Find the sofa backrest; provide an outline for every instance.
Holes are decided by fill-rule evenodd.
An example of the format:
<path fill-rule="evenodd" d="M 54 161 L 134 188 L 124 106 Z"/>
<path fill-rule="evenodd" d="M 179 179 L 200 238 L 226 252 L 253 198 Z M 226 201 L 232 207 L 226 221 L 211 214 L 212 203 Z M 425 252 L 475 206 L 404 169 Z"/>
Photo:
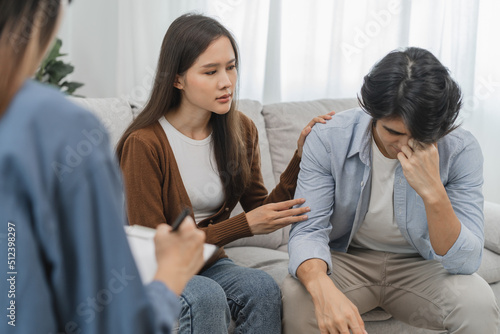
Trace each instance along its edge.
<path fill-rule="evenodd" d="M 279 178 L 281 174 L 286 168 L 293 154 L 297 148 L 297 141 L 302 130 L 314 117 L 326 114 L 331 111 L 341 112 L 358 106 L 357 99 L 325 99 L 301 102 L 287 102 L 264 105 L 262 113 L 265 120 L 267 137 L 268 137 L 274 177 L 276 182 L 279 182 Z"/>
<path fill-rule="evenodd" d="M 70 100 L 92 112 L 104 125 L 110 136 L 111 147 L 114 149 L 121 136 L 132 121 L 133 119 L 132 107 L 128 101 L 120 98 L 81 98 L 69 97 Z"/>

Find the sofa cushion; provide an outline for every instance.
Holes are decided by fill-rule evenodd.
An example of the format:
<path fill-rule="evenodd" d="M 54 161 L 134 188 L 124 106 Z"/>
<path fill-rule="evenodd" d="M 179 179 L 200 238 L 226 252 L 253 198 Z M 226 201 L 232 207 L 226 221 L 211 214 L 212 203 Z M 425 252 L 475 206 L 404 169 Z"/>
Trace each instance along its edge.
<path fill-rule="evenodd" d="M 274 177 L 277 183 L 281 174 L 286 168 L 297 147 L 297 141 L 302 130 L 313 118 L 319 115 L 323 115 L 331 111 L 339 112 L 345 110 L 358 106 L 356 99 L 324 99 L 312 101 L 280 103 L 265 105 L 263 109 L 263 113 L 269 141 Z"/>
<path fill-rule="evenodd" d="M 500 204 L 485 201 L 484 206 L 484 215 L 485 223 L 484 227 L 485 237 L 485 248 L 486 248 L 500 255 Z"/>
<path fill-rule="evenodd" d="M 260 247 L 271 250 L 276 250 L 282 244 L 283 240 L 283 234 L 281 229 L 271 233 L 263 235 L 257 235 L 250 237 L 242 238 L 234 241 L 224 246 L 226 250 L 227 250 L 233 247 Z M 243 211 L 239 204 L 234 210 L 234 212 L 238 211 Z"/>
<path fill-rule="evenodd" d="M 236 264 L 241 266 L 263 270 L 271 276 L 281 286 L 285 278 L 288 274 L 288 254 L 284 252 L 276 250 L 262 248 L 260 247 L 234 247 L 232 248 L 227 248 L 226 253 Z"/>
<path fill-rule="evenodd" d="M 378 307 L 374 309 L 361 315 L 362 318 L 364 322 L 371 321 L 382 321 L 390 319 L 392 316 L 380 307 Z"/>
<path fill-rule="evenodd" d="M 500 282 L 500 255 L 489 250 L 485 248 L 483 251 L 483 255 L 480 267 L 477 272 L 486 282 L 490 283 Z"/>
<path fill-rule="evenodd" d="M 262 114 L 262 104 L 253 100 L 240 100 L 237 106 L 238 109 L 251 119 L 255 124 L 259 134 L 259 145 L 261 157 L 261 167 L 264 183 L 267 189 L 270 191 L 274 188 L 275 183 L 272 171 L 271 157 L 269 149 L 269 143 L 265 127 L 264 118 Z M 239 239 L 226 245 L 226 248 L 248 246 L 262 247 L 272 249 L 278 248 L 283 243 L 283 232 L 279 230 L 266 235 L 258 235 L 251 237 Z M 232 213 L 232 216 L 236 215 L 244 211 L 238 203 Z"/>
<path fill-rule="evenodd" d="M 264 183 L 268 190 L 272 190 L 276 184 L 273 177 L 270 150 L 268 137 L 267 135 L 264 117 L 262 114 L 262 109 L 263 107 L 261 103 L 253 100 L 244 99 L 239 101 L 237 108 L 253 121 L 258 131 L 259 139 L 259 144 L 261 159 L 261 169 Z"/>
<path fill-rule="evenodd" d="M 71 101 L 76 103 L 89 110 L 99 118 L 99 119 L 104 125 L 110 136 L 110 143 L 114 149 L 121 136 L 132 121 L 133 119 L 132 109 L 130 105 L 126 100 L 119 98 L 80 98 L 70 97 Z"/>

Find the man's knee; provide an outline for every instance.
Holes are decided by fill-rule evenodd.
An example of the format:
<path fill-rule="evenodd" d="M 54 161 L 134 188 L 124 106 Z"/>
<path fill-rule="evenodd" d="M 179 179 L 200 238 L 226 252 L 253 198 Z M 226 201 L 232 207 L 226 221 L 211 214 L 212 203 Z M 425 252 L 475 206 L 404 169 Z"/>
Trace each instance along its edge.
<path fill-rule="evenodd" d="M 306 299 L 306 300 L 311 298 L 309 294 L 302 283 L 297 279 L 289 275 L 285 279 L 283 283 L 281 288 L 282 292 L 283 300 L 288 300 L 292 302 Z"/>
<path fill-rule="evenodd" d="M 283 321 L 282 320 L 283 329 L 283 333 L 287 334 L 304 333 L 314 333 L 319 332 L 317 328 L 317 324 L 314 311 L 314 305 L 312 301 L 312 298 L 306 289 L 300 281 L 288 275 L 285 279 L 282 285 Z"/>
<path fill-rule="evenodd" d="M 483 328 L 487 330 L 494 328 L 498 329 L 500 318 L 500 311 L 494 294 L 490 286 L 478 274 L 470 275 L 457 276 L 452 280 L 453 284 L 448 288 L 448 296 L 454 303 L 452 310 L 445 321 L 452 325 L 446 326 L 449 328 L 456 326 L 464 326 L 469 323 L 470 328 Z"/>
<path fill-rule="evenodd" d="M 489 310 L 493 310 L 497 308 L 496 301 L 493 291 L 486 281 L 476 274 L 472 275 L 459 275 L 455 276 L 451 283 L 444 291 L 447 292 L 447 298 L 453 300 L 457 308 L 464 309 L 468 309 L 469 312 L 481 312 Z"/>

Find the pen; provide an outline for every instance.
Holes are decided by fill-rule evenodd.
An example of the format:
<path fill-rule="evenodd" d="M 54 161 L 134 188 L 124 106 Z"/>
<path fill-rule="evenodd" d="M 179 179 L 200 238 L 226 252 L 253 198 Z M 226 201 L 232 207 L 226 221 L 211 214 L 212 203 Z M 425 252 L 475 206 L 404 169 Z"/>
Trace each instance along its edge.
<path fill-rule="evenodd" d="M 175 220 L 172 224 L 172 232 L 176 231 L 184 220 L 190 213 L 191 210 L 188 208 L 184 208 L 183 210 Z"/>

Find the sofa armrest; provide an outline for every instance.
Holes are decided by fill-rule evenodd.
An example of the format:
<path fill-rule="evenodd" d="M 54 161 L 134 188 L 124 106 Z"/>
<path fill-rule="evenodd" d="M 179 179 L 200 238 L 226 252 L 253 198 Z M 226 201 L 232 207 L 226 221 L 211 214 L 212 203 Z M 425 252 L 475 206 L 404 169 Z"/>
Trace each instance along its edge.
<path fill-rule="evenodd" d="M 485 227 L 484 225 L 485 237 L 485 248 L 486 248 L 500 255 L 500 205 L 492 202 L 484 201 L 484 219 Z"/>

